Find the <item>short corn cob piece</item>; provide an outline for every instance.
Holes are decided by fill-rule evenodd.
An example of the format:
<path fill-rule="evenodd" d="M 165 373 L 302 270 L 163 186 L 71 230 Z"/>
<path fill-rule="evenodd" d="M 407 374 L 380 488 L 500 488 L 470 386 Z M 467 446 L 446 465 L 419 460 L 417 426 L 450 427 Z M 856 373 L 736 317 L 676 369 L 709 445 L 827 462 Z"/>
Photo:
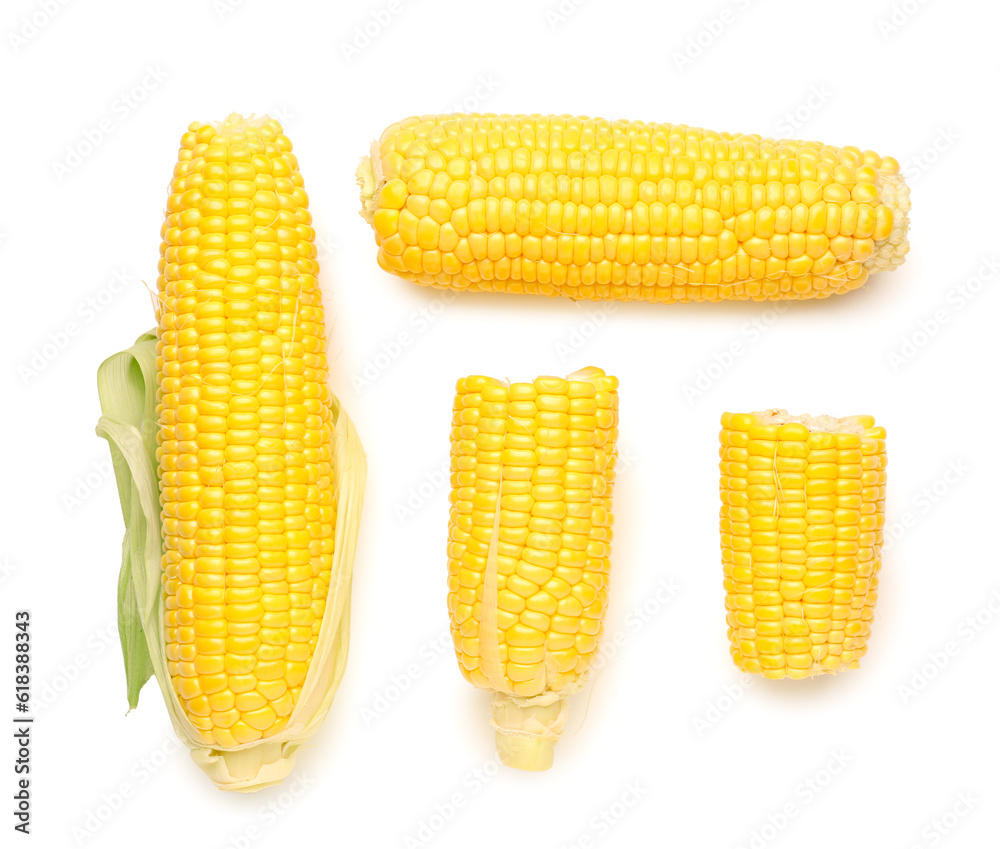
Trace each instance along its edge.
<path fill-rule="evenodd" d="M 820 298 L 861 287 L 871 272 L 898 267 L 907 251 L 909 194 L 896 161 L 870 150 L 708 131 L 686 126 L 560 116 L 446 114 L 412 117 L 388 127 L 358 170 L 364 216 L 374 228 L 381 268 L 418 283 L 444 288 L 565 296 L 578 299 L 645 300 L 659 302 Z"/>
<path fill-rule="evenodd" d="M 597 654 L 608 590 L 612 517 L 611 500 L 617 454 L 617 379 L 590 367 L 562 379 L 542 376 L 531 383 L 507 383 L 478 375 L 458 380 L 453 417 L 451 467 L 452 474 L 448 601 L 454 645 L 462 674 L 475 686 L 495 691 L 492 714 L 498 753 L 505 764 L 530 771 L 550 768 L 554 746 L 566 721 L 565 697 L 581 688 Z"/>
<path fill-rule="evenodd" d="M 233 116 L 219 124 L 192 124 L 184 135 L 168 198 L 158 276 L 157 451 L 162 531 L 162 641 L 170 703 L 179 709 L 174 723 L 190 741 L 198 760 L 224 789 L 253 789 L 279 780 L 292 768 L 291 754 L 323 718 L 346 660 L 346 614 L 364 460 L 359 444 L 328 386 L 324 314 L 307 196 L 291 144 L 277 121 Z"/>
<path fill-rule="evenodd" d="M 784 410 L 722 415 L 720 479 L 721 503 L 720 525 L 731 655 L 739 669 L 773 678 L 799 678 L 856 667 L 866 650 L 876 600 L 883 533 L 886 472 L 885 432 L 869 415 L 843 418 L 790 416 Z"/>

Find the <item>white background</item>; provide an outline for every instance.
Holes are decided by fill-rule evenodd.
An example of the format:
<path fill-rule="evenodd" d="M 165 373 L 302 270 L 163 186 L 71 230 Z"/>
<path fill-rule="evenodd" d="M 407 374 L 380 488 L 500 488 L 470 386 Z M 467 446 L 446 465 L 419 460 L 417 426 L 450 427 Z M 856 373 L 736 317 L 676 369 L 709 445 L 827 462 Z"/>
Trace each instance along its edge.
<path fill-rule="evenodd" d="M 982 847 L 998 833 L 997 659 L 1000 641 L 996 540 L 996 279 L 967 283 L 996 254 L 997 7 L 974 2 L 866 3 L 576 1 L 558 19 L 544 3 L 398 0 L 387 26 L 348 61 L 343 48 L 385 3 L 64 1 L 46 23 L 41 1 L 8 0 L 0 13 L 0 80 L 3 102 L 0 274 L 3 282 L 0 594 L 2 706 L 11 703 L 14 610 L 32 609 L 37 713 L 33 763 L 36 846 L 297 846 L 488 846 L 747 846 L 761 829 L 774 846 Z M 159 693 L 150 684 L 129 716 L 114 621 L 122 523 L 105 443 L 95 437 L 97 365 L 154 324 L 151 302 L 139 279 L 154 286 L 162 211 L 180 137 L 191 120 L 218 120 L 231 111 L 277 114 L 294 144 L 311 198 L 330 312 L 332 382 L 365 442 L 371 470 L 356 566 L 351 658 L 325 727 L 297 764 L 308 785 L 294 800 L 277 788 L 249 796 L 220 794 L 174 742 Z M 835 300 L 794 304 L 777 316 L 760 304 L 620 305 L 615 309 L 543 298 L 471 295 L 452 301 L 381 272 L 371 230 L 358 215 L 354 166 L 386 125 L 411 114 L 464 106 L 485 111 L 574 113 L 672 122 L 857 145 L 899 158 L 913 187 L 912 249 L 903 268 Z M 553 770 L 539 775 L 495 770 L 486 696 L 462 681 L 445 637 L 447 487 L 428 482 L 447 460 L 453 382 L 472 372 L 523 380 L 593 364 L 619 376 L 623 468 L 616 488 L 612 594 L 606 632 L 625 641 L 588 691 L 575 698 Z M 822 680 L 742 684 L 728 654 L 718 545 L 717 440 L 720 413 L 769 407 L 841 415 L 871 412 L 888 430 L 888 521 L 911 525 L 886 552 L 870 649 L 859 670 Z M 745 351 L 696 399 L 683 392 L 736 340 Z M 72 321 L 81 331 L 33 377 L 21 369 Z M 67 174 L 55 168 L 106 117 L 112 131 Z M 401 331 L 412 341 L 364 388 L 355 380 Z M 597 821 L 637 781 L 642 797 L 608 828 Z M 12 747 L 2 746 L 0 798 L 13 791 Z M 838 776 L 822 771 L 836 752 L 850 761 Z M 938 311 L 944 323 L 929 340 L 919 328 Z M 676 57 L 700 40 L 702 54 L 680 68 Z M 107 289 L 116 269 L 133 281 L 116 293 Z M 24 14 L 45 24 L 18 45 L 25 32 Z M 755 341 L 749 322 L 774 319 Z M 128 795 L 112 815 L 106 802 L 124 789 Z M 395 675 L 410 681 L 404 695 L 393 689 Z"/>

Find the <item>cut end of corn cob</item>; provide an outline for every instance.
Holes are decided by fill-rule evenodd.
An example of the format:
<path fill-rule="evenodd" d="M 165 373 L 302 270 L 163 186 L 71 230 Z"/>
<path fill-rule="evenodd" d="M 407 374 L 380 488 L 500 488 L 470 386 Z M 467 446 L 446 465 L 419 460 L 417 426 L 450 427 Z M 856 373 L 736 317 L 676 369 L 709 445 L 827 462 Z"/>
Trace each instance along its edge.
<path fill-rule="evenodd" d="M 617 454 L 617 379 L 591 367 L 565 378 L 541 377 L 530 383 L 510 383 L 476 375 L 458 381 L 452 428 L 452 484 L 449 538 L 449 608 L 453 641 L 462 673 L 473 685 L 495 692 L 492 715 L 498 751 L 504 763 L 523 769 L 544 769 L 551 765 L 552 749 L 566 720 L 562 699 L 581 688 L 596 656 L 607 596 L 612 517 L 611 498 Z"/>
<path fill-rule="evenodd" d="M 833 417 L 789 415 L 785 410 L 774 409 L 750 414 L 723 414 L 720 438 L 720 526 L 729 635 L 733 660 L 741 670 L 774 678 L 800 678 L 857 667 L 866 650 L 876 600 L 883 534 L 886 469 L 885 432 L 870 416 Z"/>
<path fill-rule="evenodd" d="M 873 255 L 864 263 L 869 272 L 890 271 L 902 265 L 909 249 L 908 234 L 910 205 L 910 190 L 899 171 L 885 170 L 878 173 L 876 182 L 881 203 L 887 207 L 891 216 L 892 228 L 888 236 L 883 241 L 876 241 Z"/>
<path fill-rule="evenodd" d="M 646 300 L 660 302 L 821 298 L 861 287 L 870 273 L 898 267 L 908 250 L 909 193 L 895 160 L 870 150 L 708 131 L 688 126 L 540 115 L 443 114 L 409 118 L 386 129 L 358 170 L 363 216 L 375 230 L 379 264 L 389 272 L 424 285 L 474 291 L 501 291 L 587 299 Z"/>
<path fill-rule="evenodd" d="M 376 169 L 380 164 L 380 160 L 373 156 L 367 156 L 362 158 L 356 171 L 356 178 L 360 190 L 361 206 L 361 216 L 374 228 L 374 217 L 377 207 L 375 199 L 384 182 L 380 173 L 376 173 Z"/>

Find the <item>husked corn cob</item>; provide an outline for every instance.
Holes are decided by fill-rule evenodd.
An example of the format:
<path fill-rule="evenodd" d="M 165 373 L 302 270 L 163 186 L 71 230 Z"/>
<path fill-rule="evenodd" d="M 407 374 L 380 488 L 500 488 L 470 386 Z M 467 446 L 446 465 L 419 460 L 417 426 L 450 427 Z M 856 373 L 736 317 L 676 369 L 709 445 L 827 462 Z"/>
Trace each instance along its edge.
<path fill-rule="evenodd" d="M 886 469 L 885 432 L 869 415 L 839 418 L 788 415 L 783 409 L 749 414 L 723 414 L 720 440 L 721 542 L 731 654 L 738 668 L 772 678 L 799 678 L 856 667 L 865 652 L 876 600 L 883 534 Z"/>
<path fill-rule="evenodd" d="M 358 170 L 364 215 L 375 231 L 380 266 L 416 283 L 454 289 L 557 295 L 574 298 L 675 302 L 738 299 L 798 299 L 830 296 L 862 286 L 871 272 L 897 267 L 905 256 L 909 193 L 895 160 L 870 150 L 708 131 L 682 125 L 603 120 L 568 116 L 449 114 L 412 117 L 388 127 Z"/>
<path fill-rule="evenodd" d="M 567 714 L 563 698 L 581 688 L 596 655 L 607 598 L 612 517 L 611 499 L 617 453 L 617 379 L 589 367 L 564 378 L 539 377 L 532 383 L 510 383 L 476 375 L 459 380 L 454 406 L 451 461 L 452 483 L 449 540 L 449 607 L 452 635 L 462 674 L 477 687 L 495 691 L 492 714 L 498 752 L 505 764 L 527 770 L 548 769 Z"/>
<path fill-rule="evenodd" d="M 169 193 L 159 261 L 155 423 L 144 419 L 142 429 L 155 427 L 161 515 L 147 518 L 162 534 L 160 621 L 143 621 L 155 668 L 179 733 L 188 740 L 196 759 L 223 789 L 251 790 L 280 780 L 292 768 L 291 754 L 322 720 L 343 670 L 352 560 L 365 458 L 351 426 L 328 387 L 324 314 L 308 200 L 291 144 L 277 121 L 233 116 L 218 124 L 192 123 L 183 137 Z"/>

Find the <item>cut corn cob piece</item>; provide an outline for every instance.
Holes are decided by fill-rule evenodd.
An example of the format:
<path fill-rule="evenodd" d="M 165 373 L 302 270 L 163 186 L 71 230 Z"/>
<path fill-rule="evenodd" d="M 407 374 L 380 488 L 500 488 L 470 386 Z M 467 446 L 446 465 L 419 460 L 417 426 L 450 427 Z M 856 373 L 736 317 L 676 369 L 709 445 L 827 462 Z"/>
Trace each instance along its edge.
<path fill-rule="evenodd" d="M 686 126 L 560 116 L 447 114 L 412 117 L 388 127 L 358 170 L 363 215 L 374 229 L 381 268 L 418 283 L 443 288 L 566 296 L 578 299 L 642 300 L 664 302 L 822 298 L 863 286 L 870 272 L 898 267 L 907 251 L 909 192 L 896 161 L 869 150 L 716 132 Z"/>
<path fill-rule="evenodd" d="M 127 481 L 141 478 L 143 445 L 128 446 L 129 433 L 114 423 L 138 426 L 159 471 L 159 515 L 143 500 L 144 521 L 163 543 L 122 565 L 133 577 L 157 554 L 155 582 L 146 576 L 134 602 L 150 657 L 179 735 L 191 746 L 194 758 L 223 789 L 252 790 L 281 780 L 292 768 L 294 751 L 316 730 L 328 709 L 346 662 L 351 568 L 365 474 L 364 454 L 353 428 L 328 387 L 324 315 L 308 201 L 292 146 L 276 120 L 232 117 L 219 124 L 192 124 L 184 135 L 168 198 L 159 269 L 154 376 L 148 368 L 151 337 L 102 366 L 102 419 L 98 432 L 111 439 L 115 458 L 133 456 L 136 462 L 115 463 L 127 522 L 130 514 Z M 132 362 L 146 363 L 139 381 Z"/>
<path fill-rule="evenodd" d="M 459 380 L 454 404 L 451 459 L 452 484 L 449 538 L 449 609 L 453 641 L 462 674 L 475 686 L 494 691 L 492 714 L 497 749 L 503 763 L 526 771 L 550 768 L 554 746 L 566 721 L 565 697 L 581 688 L 595 659 L 607 600 L 612 517 L 611 500 L 617 456 L 617 379 L 589 367 L 564 378 L 540 377 L 532 383 L 510 383 L 476 375 Z"/>
<path fill-rule="evenodd" d="M 840 418 L 788 415 L 783 409 L 749 414 L 723 414 L 720 441 L 721 542 L 725 581 L 728 630 L 734 662 L 742 670 L 774 678 L 799 678 L 856 667 L 866 650 L 876 600 L 883 533 L 886 471 L 885 432 L 869 415 Z"/>

